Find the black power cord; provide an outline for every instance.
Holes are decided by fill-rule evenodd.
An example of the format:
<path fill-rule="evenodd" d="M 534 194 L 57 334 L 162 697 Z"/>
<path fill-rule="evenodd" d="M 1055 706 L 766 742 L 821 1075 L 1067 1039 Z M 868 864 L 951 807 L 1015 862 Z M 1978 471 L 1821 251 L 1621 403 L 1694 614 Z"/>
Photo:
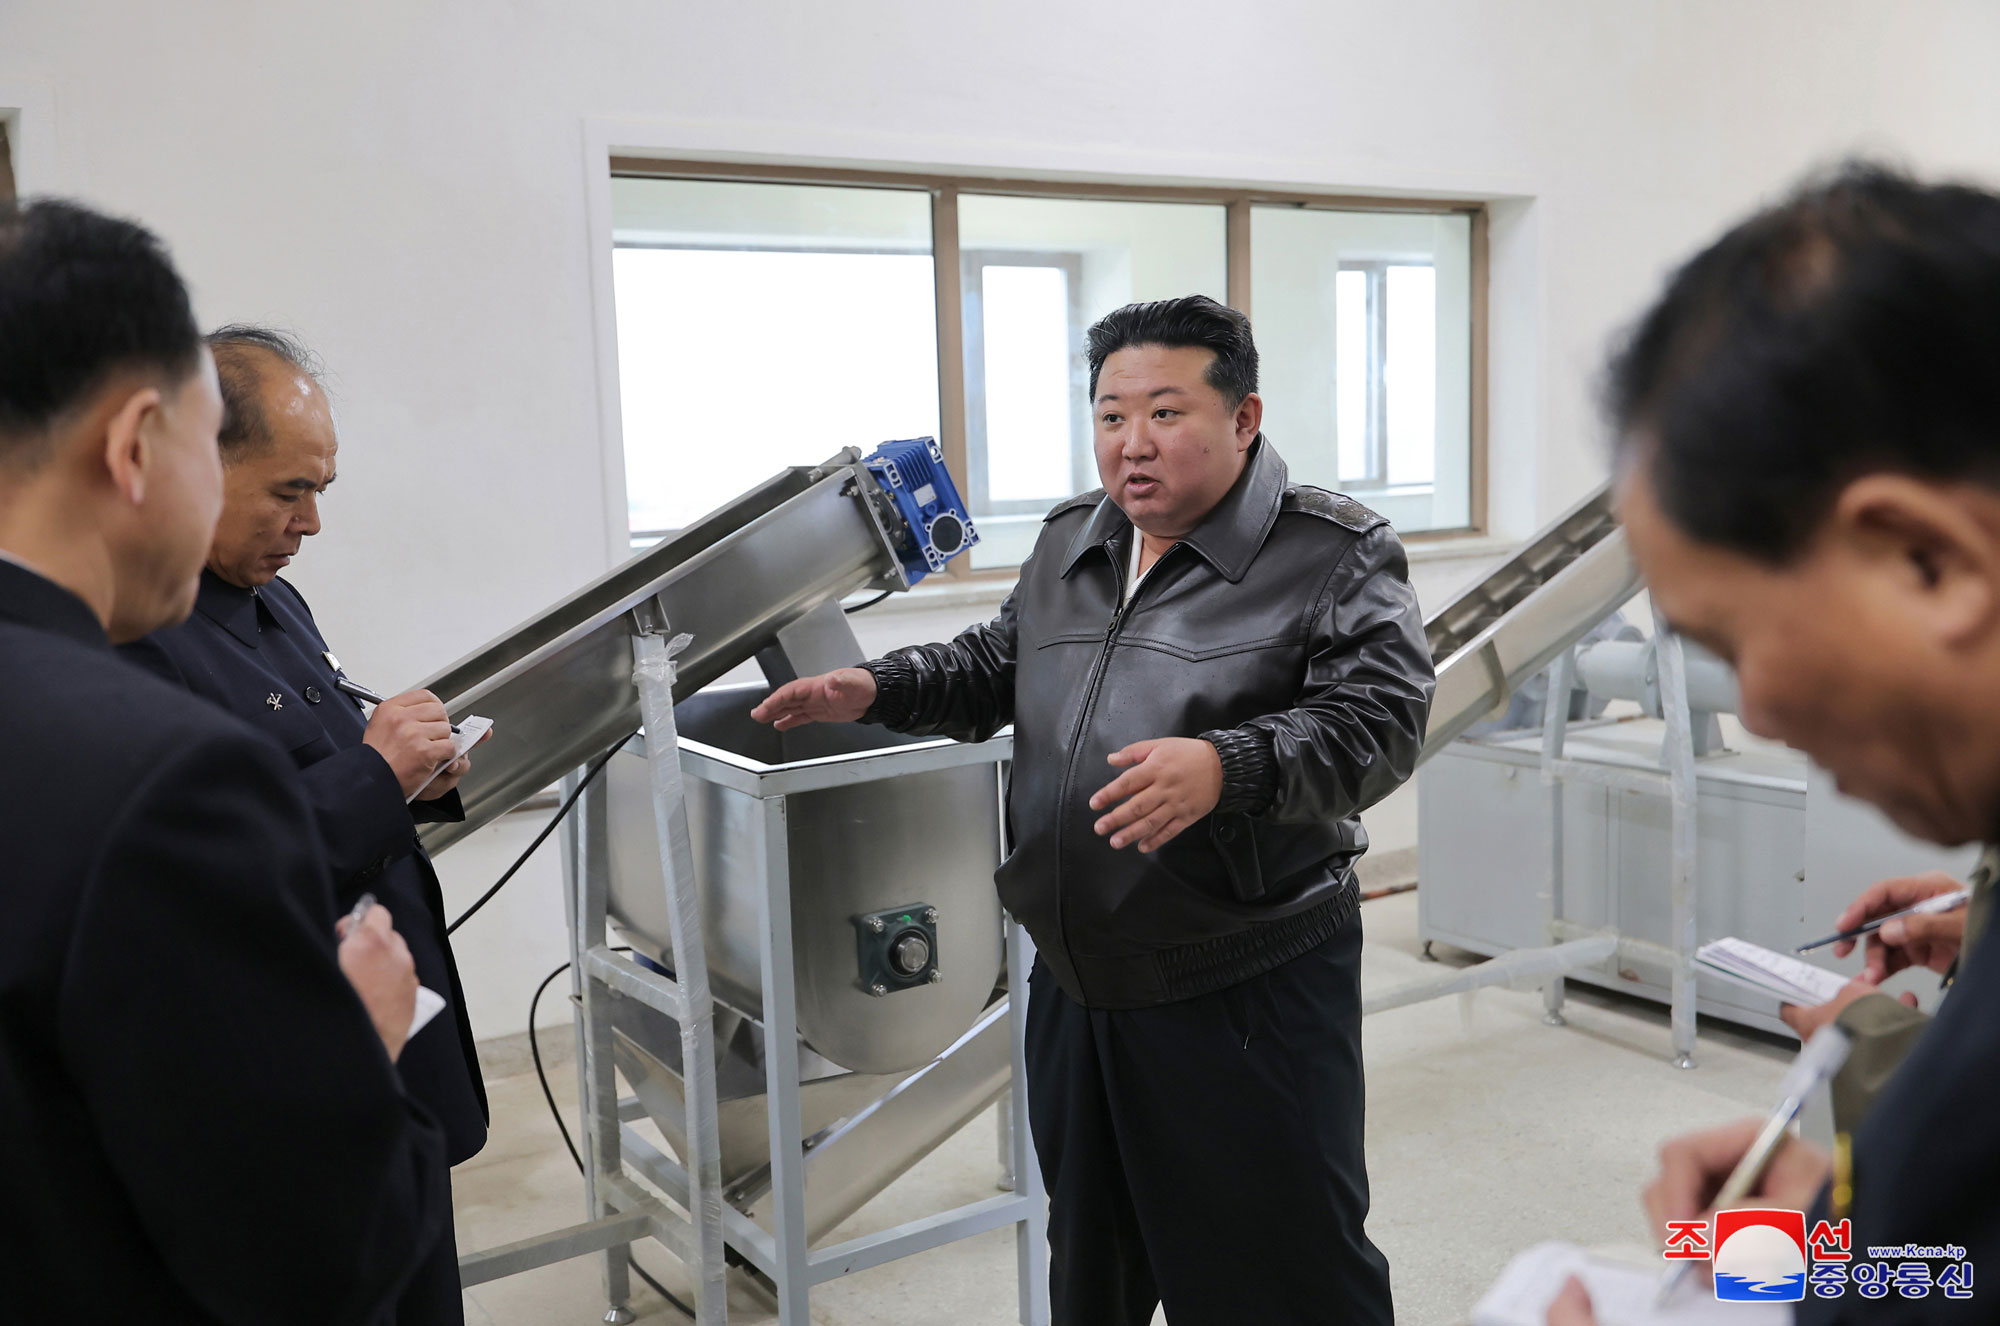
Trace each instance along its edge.
<path fill-rule="evenodd" d="M 842 610 L 844 614 L 851 615 L 858 613 L 885 601 L 895 590 L 884 590 L 875 596 L 851 606 L 844 606 Z"/>
<path fill-rule="evenodd" d="M 540 999 L 550 984 L 570 968 L 571 963 L 565 962 L 542 980 L 531 998 L 528 1023 L 528 1034 L 532 1060 L 543 1095 L 562 1138 L 580 1174 L 585 1172 L 581 1156 L 563 1120 L 551 1090 L 539 1049 L 536 1025 L 536 1015 Z M 695 1310 L 668 1291 L 640 1265 L 628 1246 L 627 1258 L 632 1270 L 656 1293 L 691 1321 L 698 1319 Z M 611 951 L 630 952 L 629 946 L 620 946 Z"/>
<path fill-rule="evenodd" d="M 583 778 L 532 842 L 516 859 L 496 882 L 447 927 L 447 936 L 453 934 L 485 905 L 510 881 L 562 822 L 585 790 L 633 735 L 629 733 L 623 736 L 590 767 Z"/>

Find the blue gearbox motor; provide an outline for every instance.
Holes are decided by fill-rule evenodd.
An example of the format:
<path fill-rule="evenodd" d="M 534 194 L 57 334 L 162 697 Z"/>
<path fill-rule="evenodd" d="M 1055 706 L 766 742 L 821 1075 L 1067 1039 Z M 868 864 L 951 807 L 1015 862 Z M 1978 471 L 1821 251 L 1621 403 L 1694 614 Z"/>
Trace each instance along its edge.
<path fill-rule="evenodd" d="M 898 539 L 897 553 L 911 586 L 944 566 L 949 559 L 977 543 L 979 538 L 955 484 L 945 466 L 941 449 L 933 437 L 884 442 L 863 461 L 908 527 L 908 538 Z"/>

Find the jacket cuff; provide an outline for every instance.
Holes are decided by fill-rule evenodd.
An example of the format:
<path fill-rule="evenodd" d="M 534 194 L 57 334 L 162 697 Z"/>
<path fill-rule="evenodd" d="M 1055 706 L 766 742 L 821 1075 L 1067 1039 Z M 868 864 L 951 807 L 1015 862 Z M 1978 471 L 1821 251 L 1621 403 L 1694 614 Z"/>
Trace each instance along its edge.
<path fill-rule="evenodd" d="M 1255 816 L 1267 811 L 1275 799 L 1278 787 L 1277 762 L 1269 735 L 1256 729 L 1238 728 L 1205 732 L 1199 735 L 1215 748 L 1222 764 L 1223 786 L 1214 814 Z"/>
<path fill-rule="evenodd" d="M 461 795 L 457 788 L 444 795 L 430 800 L 417 799 L 408 803 L 408 808 L 415 824 L 452 823 L 462 823 L 465 818 Z"/>
<path fill-rule="evenodd" d="M 897 653 L 864 663 L 862 667 L 874 677 L 877 689 L 876 699 L 858 722 L 881 725 L 895 731 L 908 727 L 914 717 L 917 689 L 917 670 L 908 659 Z"/>

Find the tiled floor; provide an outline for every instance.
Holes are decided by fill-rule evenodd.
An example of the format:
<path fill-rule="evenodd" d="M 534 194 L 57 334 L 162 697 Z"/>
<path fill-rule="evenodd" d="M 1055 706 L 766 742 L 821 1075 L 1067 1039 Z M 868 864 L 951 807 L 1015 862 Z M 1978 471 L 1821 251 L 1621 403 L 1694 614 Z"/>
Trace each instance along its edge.
<path fill-rule="evenodd" d="M 1575 992 L 1567 1029 L 1543 1026 L 1539 994 L 1498 989 L 1387 1012 L 1367 1020 L 1364 1047 L 1369 1078 L 1369 1161 L 1374 1197 L 1370 1232 L 1390 1258 L 1400 1323 L 1457 1323 L 1511 1253 L 1538 1239 L 1644 1243 L 1637 1197 L 1659 1142 L 1675 1132 L 1767 1109 L 1789 1052 L 1777 1042 L 1703 1023 L 1698 1069 L 1681 1072 L 1668 1063 L 1665 1013 L 1652 1005 Z M 581 1185 L 531 1074 L 489 1083 L 495 1111 L 493 1141 L 456 1175 L 461 1250 L 490 1246 L 583 1219 Z M 1000 1231 L 825 1285 L 813 1294 L 813 1321 L 831 1326 L 1003 1326 L 1016 1320 L 1013 1235 Z M 842 1238 L 994 1194 L 998 1175 L 994 1124 L 990 1115 L 960 1133 L 851 1220 Z M 477 1326 L 589 1326 L 605 1308 L 593 1257 L 481 1286 L 467 1293 L 467 1320 Z M 1417 958 L 1415 894 L 1365 904 L 1364 986 L 1388 988 L 1438 970 Z M 733 1276 L 731 1322 L 773 1321 L 771 1304 Z M 665 1249 L 645 1243 L 638 1258 L 668 1289 L 685 1296 L 686 1278 Z M 671 1323 L 684 1318 L 637 1282 L 632 1306 L 641 1321 Z M 557 1071 L 557 1099 L 573 1093 L 573 1069 Z"/>

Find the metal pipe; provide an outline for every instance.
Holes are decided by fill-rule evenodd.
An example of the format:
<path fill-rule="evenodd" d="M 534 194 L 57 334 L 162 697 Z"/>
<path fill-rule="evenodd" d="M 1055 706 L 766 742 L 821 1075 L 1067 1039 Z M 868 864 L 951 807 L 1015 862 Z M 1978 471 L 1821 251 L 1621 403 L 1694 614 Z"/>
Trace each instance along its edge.
<path fill-rule="evenodd" d="M 1618 940 L 1612 936 L 1596 936 L 1541 948 L 1515 950 L 1440 978 L 1417 981 L 1364 998 L 1362 1012 L 1366 1016 L 1411 1004 L 1500 984 L 1528 987 L 1552 977 L 1608 960 L 1618 949 Z"/>
<path fill-rule="evenodd" d="M 1593 694 L 1607 698 L 1628 700 L 1641 704 L 1650 717 L 1663 717 L 1661 676 L 1655 640 L 1641 641 L 1611 641 L 1585 646 L 1577 651 L 1576 675 Z M 1681 650 L 1684 661 L 1687 699 L 1692 712 L 1735 713 L 1738 703 L 1738 688 L 1733 670 L 1716 656 L 1682 641 Z"/>

